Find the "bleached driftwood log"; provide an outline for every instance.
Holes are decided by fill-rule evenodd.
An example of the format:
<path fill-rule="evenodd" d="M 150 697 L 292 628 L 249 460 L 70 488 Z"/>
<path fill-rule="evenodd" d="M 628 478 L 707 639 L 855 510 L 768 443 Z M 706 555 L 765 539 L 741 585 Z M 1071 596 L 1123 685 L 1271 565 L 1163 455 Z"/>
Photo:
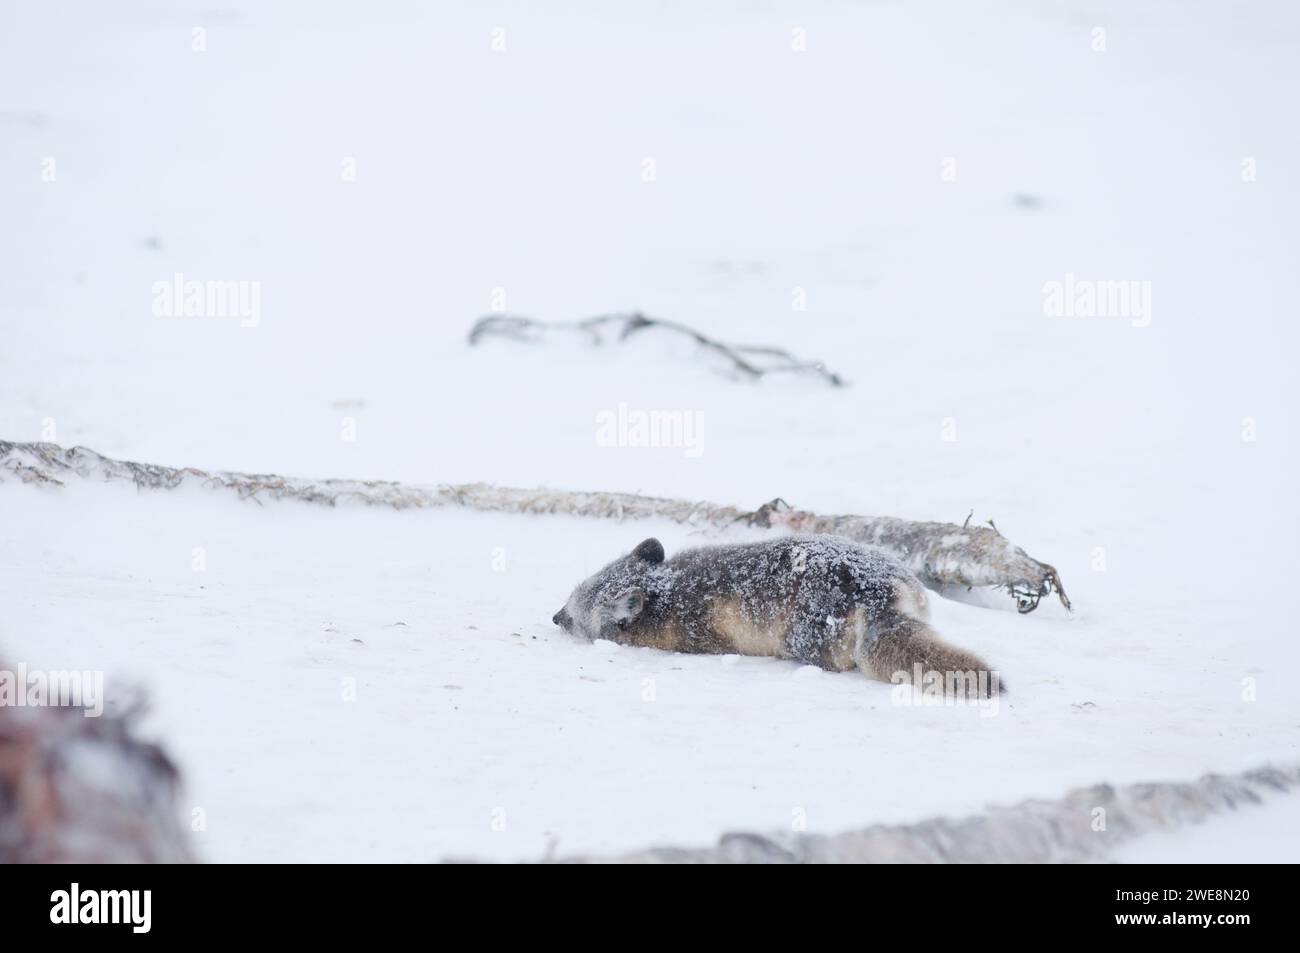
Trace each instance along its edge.
<path fill-rule="evenodd" d="M 21 707 L 0 704 L 0 863 L 179 863 L 195 861 L 177 809 L 178 772 L 162 749 L 133 737 L 132 725 L 141 708 L 86 718 L 79 707 Z"/>
<path fill-rule="evenodd" d="M 1208 775 L 1189 783 L 1145 783 L 1116 788 L 1106 784 L 1074 789 L 1058 800 L 1030 800 L 963 819 L 938 818 L 910 825 L 881 825 L 835 835 L 790 834 L 725 834 L 716 846 L 698 849 L 654 848 L 610 858 L 575 857 L 570 862 L 658 863 L 1048 863 L 1105 861 L 1113 848 L 1146 833 L 1184 828 L 1218 814 L 1261 803 L 1266 796 L 1294 792 L 1300 785 L 1300 766 L 1281 768 L 1271 766 L 1231 776 Z"/>
<path fill-rule="evenodd" d="M 333 506 L 346 503 L 388 506 L 397 509 L 460 506 L 479 510 L 533 514 L 559 514 L 618 519 L 663 519 L 695 527 L 720 529 L 739 523 L 798 532 L 836 534 L 886 550 L 903 559 L 927 586 L 941 590 L 947 587 L 995 587 L 1009 592 L 1021 612 L 1032 611 L 1043 597 L 1055 593 L 1068 609 L 1070 604 L 1055 568 L 1032 558 L 991 527 L 851 515 L 823 515 L 795 509 L 778 498 L 751 511 L 730 506 L 630 494 L 499 487 L 483 483 L 416 486 L 387 481 L 321 480 L 171 467 L 114 460 L 82 447 L 66 449 L 52 443 L 16 443 L 0 441 L 0 481 L 8 476 L 29 482 L 60 486 L 69 476 L 130 481 L 140 488 L 173 488 L 186 482 L 231 491 L 246 499 L 283 498 Z"/>
<path fill-rule="evenodd" d="M 532 343 L 552 333 L 580 334 L 596 345 L 604 343 L 603 331 L 614 327 L 617 341 L 622 342 L 647 329 L 660 329 L 688 337 L 703 349 L 722 358 L 733 375 L 741 379 L 756 380 L 773 373 L 794 373 L 818 377 L 833 387 L 846 386 L 846 381 L 819 361 L 802 359 L 781 348 L 766 346 L 736 345 L 721 341 L 680 323 L 631 312 L 602 315 L 577 321 L 545 321 L 514 315 L 487 315 L 477 320 L 468 335 L 469 344 L 476 345 L 486 337 L 495 336 Z"/>

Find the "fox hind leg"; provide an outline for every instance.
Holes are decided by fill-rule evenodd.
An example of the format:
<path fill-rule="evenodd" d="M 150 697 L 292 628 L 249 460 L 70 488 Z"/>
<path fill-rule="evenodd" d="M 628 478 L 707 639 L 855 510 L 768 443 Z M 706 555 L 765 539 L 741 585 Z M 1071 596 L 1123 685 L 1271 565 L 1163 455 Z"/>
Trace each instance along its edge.
<path fill-rule="evenodd" d="M 866 627 L 855 653 L 857 664 L 868 676 L 884 681 L 914 684 L 918 673 L 926 681 L 938 679 L 945 695 L 985 697 L 1006 691 L 999 675 L 982 659 L 974 654 L 944 642 L 927 623 L 897 612 L 891 612 Z"/>

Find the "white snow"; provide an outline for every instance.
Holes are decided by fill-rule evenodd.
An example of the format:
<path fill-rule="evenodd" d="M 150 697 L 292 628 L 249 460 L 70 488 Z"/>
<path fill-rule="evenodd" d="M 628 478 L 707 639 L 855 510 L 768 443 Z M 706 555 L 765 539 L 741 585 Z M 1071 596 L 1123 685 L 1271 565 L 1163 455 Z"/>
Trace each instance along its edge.
<path fill-rule="evenodd" d="M 1293 864 L 1300 853 L 1300 798 L 1270 799 L 1263 804 L 1246 806 L 1188 829 L 1174 832 L 1157 832 L 1135 840 L 1113 851 L 1112 860 L 1121 863 L 1162 864 L 1173 863 L 1203 863 L 1208 859 L 1222 863 L 1256 863 Z"/>
<path fill-rule="evenodd" d="M 1293 570 L 1297 334 L 1291 290 L 1300 207 L 1300 127 L 1291 121 L 1300 73 L 1300 8 L 1277 1 L 1232 10 L 1210 3 L 842 5 L 834 2 L 642 6 L 227 4 L 160 2 L 8 5 L 0 31 L 0 438 L 82 444 L 121 459 L 278 473 L 636 491 L 755 506 L 777 495 L 808 509 L 962 521 L 969 510 L 1060 571 L 1077 611 L 1046 604 L 1031 616 L 932 598 L 935 628 L 998 665 L 1010 689 L 999 710 L 891 706 L 887 686 L 762 659 L 675 656 L 571 641 L 548 621 L 580 579 L 652 533 L 672 551 L 702 542 L 676 526 L 442 512 L 404 513 L 243 502 L 194 490 L 167 494 L 74 482 L 64 491 L 0 484 L 0 650 L 8 660 L 143 680 L 157 703 L 149 726 L 181 759 L 189 806 L 207 811 L 199 848 L 211 860 L 510 858 L 710 841 L 726 829 L 787 829 L 800 809 L 815 832 L 960 813 L 1098 782 L 1176 779 L 1300 759 Z M 827 363 L 854 383 L 842 391 L 794 378 L 747 385 L 723 379 L 684 342 L 649 337 L 618 349 L 463 342 L 472 320 L 496 307 L 552 320 L 636 307 L 744 343 L 779 345 Z M 261 319 L 155 317 L 152 287 L 174 277 L 259 282 Z M 1078 280 L 1151 282 L 1151 320 L 1046 316 L 1045 283 Z M 598 445 L 597 416 L 620 407 L 702 413 L 701 450 Z M 806 29 L 807 52 L 791 51 L 792 29 Z"/>

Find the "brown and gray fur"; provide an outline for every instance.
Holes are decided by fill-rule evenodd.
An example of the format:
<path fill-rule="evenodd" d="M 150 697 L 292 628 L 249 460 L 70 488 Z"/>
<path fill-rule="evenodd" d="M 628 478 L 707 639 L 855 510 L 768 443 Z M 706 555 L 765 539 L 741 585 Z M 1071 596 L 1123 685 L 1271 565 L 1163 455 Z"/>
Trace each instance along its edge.
<path fill-rule="evenodd" d="M 552 621 L 580 637 L 689 653 L 737 654 L 788 659 L 838 672 L 856 669 L 882 681 L 910 681 L 918 663 L 923 673 L 939 673 L 947 693 L 974 691 L 978 680 L 980 695 L 1003 690 L 997 675 L 979 657 L 943 642 L 928 624 L 928 605 L 924 589 L 912 572 L 895 558 L 837 536 L 787 536 L 762 542 L 684 550 L 667 561 L 661 543 L 650 538 L 579 585 Z"/>

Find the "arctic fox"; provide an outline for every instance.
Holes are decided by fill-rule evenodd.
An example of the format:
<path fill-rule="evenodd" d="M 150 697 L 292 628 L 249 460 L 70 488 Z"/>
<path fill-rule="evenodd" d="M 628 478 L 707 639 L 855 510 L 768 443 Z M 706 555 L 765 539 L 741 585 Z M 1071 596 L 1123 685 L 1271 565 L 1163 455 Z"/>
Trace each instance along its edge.
<path fill-rule="evenodd" d="M 553 622 L 569 632 L 587 638 L 688 653 L 733 653 L 790 659 L 837 672 L 856 668 L 872 678 L 899 683 L 922 679 L 928 690 L 941 682 L 944 694 L 982 696 L 1004 691 L 997 674 L 979 657 L 944 643 L 926 623 L 929 607 L 921 582 L 896 558 L 836 536 L 786 536 L 768 541 L 684 550 L 666 562 L 663 544 L 651 537 L 577 586 Z"/>

